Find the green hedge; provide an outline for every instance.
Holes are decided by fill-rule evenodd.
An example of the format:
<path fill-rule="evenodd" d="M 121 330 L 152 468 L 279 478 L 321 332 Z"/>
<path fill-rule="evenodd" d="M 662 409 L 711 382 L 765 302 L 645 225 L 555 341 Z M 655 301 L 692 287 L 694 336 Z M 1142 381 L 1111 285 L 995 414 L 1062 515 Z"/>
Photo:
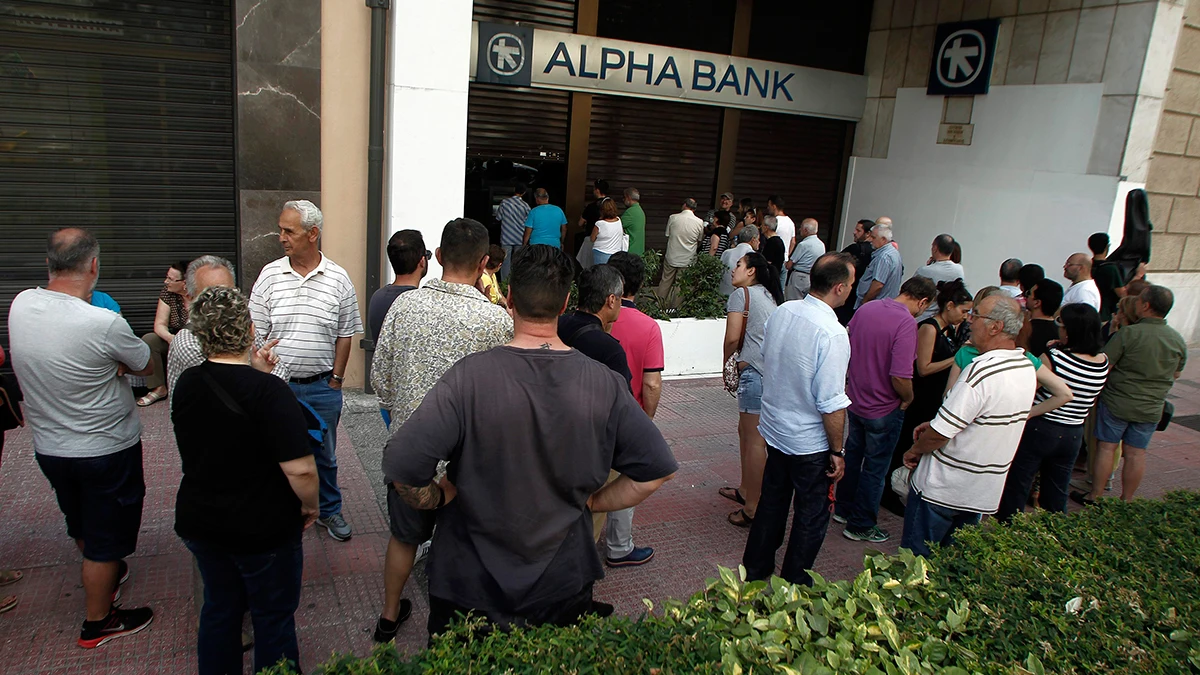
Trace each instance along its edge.
<path fill-rule="evenodd" d="M 774 581 L 746 583 L 726 568 L 686 603 L 667 601 L 662 610 L 636 618 L 588 619 L 579 626 L 484 633 L 476 620 L 457 626 L 414 657 L 399 656 L 391 646 L 379 647 L 369 658 L 335 657 L 316 672 L 340 675 L 422 673 L 762 673 L 901 675 L 1200 673 L 1200 494 L 1180 492 L 1159 501 L 1120 502 L 1108 499 L 1078 514 L 1018 516 L 1009 527 L 990 524 L 961 532 L 956 546 L 936 551 L 931 562 L 904 551 L 894 557 L 868 551 L 862 572 L 852 581 L 828 582 L 816 575 L 812 589 Z M 286 675 L 289 670 L 277 667 L 271 675 Z"/>

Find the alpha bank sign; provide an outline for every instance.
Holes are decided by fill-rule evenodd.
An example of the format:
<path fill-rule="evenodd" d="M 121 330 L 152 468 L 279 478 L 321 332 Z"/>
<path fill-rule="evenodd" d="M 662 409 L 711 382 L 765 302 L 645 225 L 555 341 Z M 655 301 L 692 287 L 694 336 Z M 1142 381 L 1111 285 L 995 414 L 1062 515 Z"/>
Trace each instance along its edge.
<path fill-rule="evenodd" d="M 866 80 L 864 76 L 750 59 L 503 24 L 475 22 L 470 72 L 475 81 L 687 102 L 858 121 L 862 116 L 866 95 Z"/>

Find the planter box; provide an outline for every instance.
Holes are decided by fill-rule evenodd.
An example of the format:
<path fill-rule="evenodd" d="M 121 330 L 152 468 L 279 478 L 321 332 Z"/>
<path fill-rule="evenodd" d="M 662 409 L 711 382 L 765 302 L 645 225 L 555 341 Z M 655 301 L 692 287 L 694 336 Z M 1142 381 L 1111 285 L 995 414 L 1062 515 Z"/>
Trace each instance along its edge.
<path fill-rule="evenodd" d="M 726 324 L 726 319 L 705 319 L 682 318 L 669 321 L 658 321 L 663 336 L 665 362 L 664 377 L 679 376 L 719 376 L 722 371 L 722 355 Z"/>

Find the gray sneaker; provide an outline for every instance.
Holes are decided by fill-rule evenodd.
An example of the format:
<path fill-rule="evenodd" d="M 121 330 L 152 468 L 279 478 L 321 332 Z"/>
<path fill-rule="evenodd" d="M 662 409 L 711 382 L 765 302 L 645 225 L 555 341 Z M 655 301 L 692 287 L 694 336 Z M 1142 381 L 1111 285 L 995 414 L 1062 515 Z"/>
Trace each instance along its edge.
<path fill-rule="evenodd" d="M 837 523 L 842 524 L 846 524 L 848 521 L 846 517 L 834 513 L 832 516 L 832 520 Z"/>
<path fill-rule="evenodd" d="M 351 538 L 352 532 L 350 527 L 340 513 L 324 518 L 318 518 L 317 523 L 326 528 L 330 536 L 337 541 L 345 541 Z"/>
<path fill-rule="evenodd" d="M 890 540 L 890 535 L 887 531 L 875 526 L 863 532 L 855 532 L 848 528 L 843 531 L 843 536 L 851 540 L 875 543 L 881 543 Z"/>

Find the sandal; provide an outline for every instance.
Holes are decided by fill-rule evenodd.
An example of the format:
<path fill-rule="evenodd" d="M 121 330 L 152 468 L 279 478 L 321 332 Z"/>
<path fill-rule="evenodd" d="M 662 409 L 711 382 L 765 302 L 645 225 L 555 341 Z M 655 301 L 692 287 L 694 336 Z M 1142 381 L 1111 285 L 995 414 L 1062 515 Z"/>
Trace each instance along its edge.
<path fill-rule="evenodd" d="M 161 400 L 167 398 L 166 394 L 160 394 L 154 391 L 151 391 L 137 400 L 137 405 L 140 407 L 148 407 Z"/>
<path fill-rule="evenodd" d="M 15 608 L 19 602 L 17 596 L 8 596 L 0 600 L 0 613 L 5 613 Z"/>
<path fill-rule="evenodd" d="M 20 581 L 23 577 L 23 573 L 18 570 L 0 570 L 0 586 L 6 586 Z"/>
<path fill-rule="evenodd" d="M 742 505 L 746 503 L 738 488 L 732 487 L 723 487 L 718 490 L 720 496 Z"/>
<path fill-rule="evenodd" d="M 738 527 L 748 528 L 752 525 L 754 518 L 748 515 L 744 509 L 740 509 L 729 514 L 727 519 L 730 523 Z"/>

